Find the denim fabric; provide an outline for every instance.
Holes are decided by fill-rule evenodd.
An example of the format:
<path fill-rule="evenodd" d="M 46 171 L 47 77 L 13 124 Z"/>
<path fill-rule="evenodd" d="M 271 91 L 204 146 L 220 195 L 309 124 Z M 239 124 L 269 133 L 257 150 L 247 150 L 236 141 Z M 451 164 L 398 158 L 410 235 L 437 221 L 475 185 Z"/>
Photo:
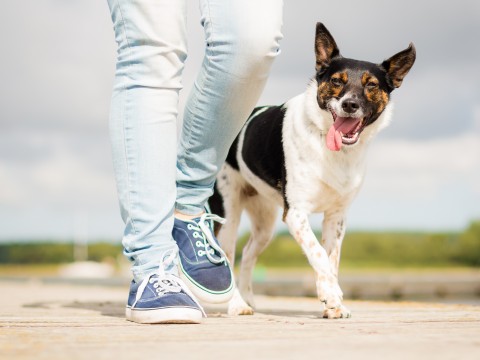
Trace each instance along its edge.
<path fill-rule="evenodd" d="M 177 192 L 176 209 L 185 214 L 194 215 L 201 213 L 207 200 L 211 195 L 215 177 L 224 161 L 230 146 L 256 104 L 266 82 L 272 62 L 280 51 L 279 42 L 282 36 L 281 31 L 283 2 L 279 0 L 208 0 L 201 1 L 202 19 L 207 44 L 204 61 L 186 105 L 182 133 L 179 143 L 177 167 Z"/>
<path fill-rule="evenodd" d="M 186 106 L 181 137 L 177 144 L 178 95 L 181 88 L 181 76 L 187 54 L 186 39 L 186 0 L 108 0 L 118 49 L 115 79 L 110 112 L 110 129 L 114 167 L 121 212 L 125 225 L 123 240 L 124 253 L 133 262 L 132 271 L 136 282 L 155 271 L 161 261 L 160 255 L 177 247 L 172 235 L 174 207 L 186 214 L 200 213 L 211 193 L 216 174 L 225 159 L 230 145 L 256 103 L 264 86 L 272 61 L 278 55 L 283 2 L 278 0 L 200 0 L 201 17 L 206 39 L 206 52 L 203 64 Z"/>

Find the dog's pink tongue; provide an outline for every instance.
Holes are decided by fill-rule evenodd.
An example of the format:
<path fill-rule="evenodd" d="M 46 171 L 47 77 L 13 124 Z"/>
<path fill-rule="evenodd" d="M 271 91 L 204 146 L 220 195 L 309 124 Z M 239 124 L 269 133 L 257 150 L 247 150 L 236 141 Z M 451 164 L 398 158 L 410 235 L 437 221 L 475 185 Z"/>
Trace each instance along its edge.
<path fill-rule="evenodd" d="M 334 125 L 332 125 L 327 133 L 326 142 L 327 147 L 332 151 L 338 151 L 341 149 L 342 145 L 342 141 L 340 132 L 339 132 L 335 129 Z"/>
<path fill-rule="evenodd" d="M 332 151 L 339 151 L 342 146 L 342 134 L 347 134 L 353 131 L 357 126 L 362 119 L 357 118 L 337 117 L 334 123 L 330 128 L 327 134 L 326 140 L 326 144 L 328 148 Z"/>

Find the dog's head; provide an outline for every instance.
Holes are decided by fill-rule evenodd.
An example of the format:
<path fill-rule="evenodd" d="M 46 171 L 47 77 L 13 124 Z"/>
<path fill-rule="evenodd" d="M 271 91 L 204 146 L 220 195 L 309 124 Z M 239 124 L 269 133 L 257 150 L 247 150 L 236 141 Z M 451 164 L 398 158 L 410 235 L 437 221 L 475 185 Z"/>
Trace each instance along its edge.
<path fill-rule="evenodd" d="M 391 92 L 400 85 L 414 63 L 416 55 L 413 43 L 406 49 L 379 64 L 345 58 L 341 56 L 335 41 L 323 24 L 317 23 L 315 40 L 317 95 L 317 102 L 321 109 L 330 113 L 332 122 L 327 126 L 329 129 L 326 142 L 329 149 L 333 151 L 339 151 L 343 145 L 352 146 L 358 142 L 363 131 L 373 124 L 381 116 L 388 104 Z"/>

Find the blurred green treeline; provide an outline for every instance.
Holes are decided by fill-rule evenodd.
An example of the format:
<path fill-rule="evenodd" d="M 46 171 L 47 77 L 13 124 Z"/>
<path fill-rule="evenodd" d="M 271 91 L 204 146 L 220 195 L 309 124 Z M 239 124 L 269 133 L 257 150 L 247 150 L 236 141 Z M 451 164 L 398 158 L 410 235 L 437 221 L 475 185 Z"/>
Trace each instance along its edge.
<path fill-rule="evenodd" d="M 472 223 L 465 231 L 458 233 L 416 233 L 394 232 L 347 232 L 342 248 L 342 267 L 435 267 L 458 266 L 480 267 L 480 220 Z M 36 242 L 34 243 L 8 243 L 0 244 L 0 264 L 54 264 L 72 262 L 74 258 L 74 247 L 73 243 Z M 299 246 L 288 233 L 282 233 L 277 235 L 265 252 L 259 258 L 258 265 L 277 267 L 304 267 L 309 266 L 307 261 Z M 122 252 L 121 243 L 101 242 L 88 244 L 88 260 L 95 261 L 104 261 L 118 258 Z M 248 233 L 239 240 L 236 255 L 238 265 L 241 255 L 241 249 L 248 239 Z M 318 234 L 319 240 L 322 234 Z"/>

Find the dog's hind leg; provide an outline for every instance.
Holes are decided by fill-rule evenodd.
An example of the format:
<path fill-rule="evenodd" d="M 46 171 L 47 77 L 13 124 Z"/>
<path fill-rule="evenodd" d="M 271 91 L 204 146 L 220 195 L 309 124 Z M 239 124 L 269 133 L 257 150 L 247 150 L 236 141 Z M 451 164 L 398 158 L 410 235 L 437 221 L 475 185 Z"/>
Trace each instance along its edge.
<path fill-rule="evenodd" d="M 277 207 L 264 197 L 260 195 L 256 195 L 247 198 L 245 202 L 247 212 L 251 221 L 251 235 L 243 250 L 238 285 L 238 290 L 230 302 L 228 311 L 229 315 L 249 315 L 253 314 L 254 300 L 253 296 L 252 279 L 253 271 L 258 257 L 264 250 L 272 239 L 275 221 L 277 216 Z"/>
<path fill-rule="evenodd" d="M 237 232 L 241 217 L 242 212 L 244 208 L 243 199 L 243 190 L 242 181 L 239 173 L 228 165 L 224 165 L 217 178 L 214 196 L 222 200 L 216 202 L 222 205 L 217 207 L 220 211 L 216 212 L 221 216 L 226 218 L 226 223 L 220 227 L 215 229 L 216 236 L 222 248 L 225 252 L 232 268 L 234 267 L 235 253 L 235 248 L 237 237 Z"/>

